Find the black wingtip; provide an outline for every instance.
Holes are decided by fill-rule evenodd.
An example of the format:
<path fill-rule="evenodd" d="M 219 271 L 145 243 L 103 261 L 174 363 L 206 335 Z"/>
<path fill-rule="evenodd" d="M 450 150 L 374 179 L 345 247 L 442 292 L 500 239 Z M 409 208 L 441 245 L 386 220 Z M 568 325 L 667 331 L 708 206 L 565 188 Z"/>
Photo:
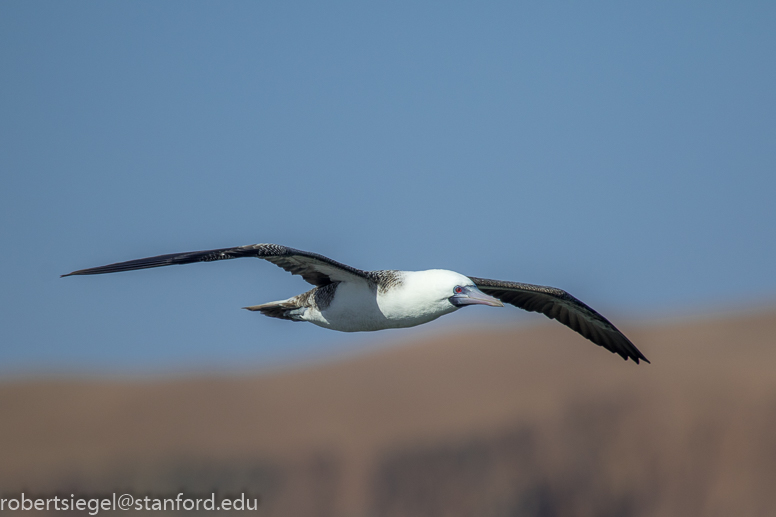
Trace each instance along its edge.
<path fill-rule="evenodd" d="M 651 363 L 643 354 L 639 353 L 638 355 L 630 355 L 622 357 L 627 361 L 629 358 L 637 364 L 640 364 L 640 360 L 648 364 L 652 364 Z"/>

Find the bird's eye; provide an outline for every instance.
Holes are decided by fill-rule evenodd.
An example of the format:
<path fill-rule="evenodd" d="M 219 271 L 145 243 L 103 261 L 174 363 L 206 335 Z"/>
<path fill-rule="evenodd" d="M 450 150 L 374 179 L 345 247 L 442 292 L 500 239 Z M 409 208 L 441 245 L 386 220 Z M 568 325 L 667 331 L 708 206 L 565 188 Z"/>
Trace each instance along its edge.
<path fill-rule="evenodd" d="M 458 286 L 454 287 L 454 292 L 455 294 L 459 294 L 463 292 L 463 288 L 461 286 Z"/>

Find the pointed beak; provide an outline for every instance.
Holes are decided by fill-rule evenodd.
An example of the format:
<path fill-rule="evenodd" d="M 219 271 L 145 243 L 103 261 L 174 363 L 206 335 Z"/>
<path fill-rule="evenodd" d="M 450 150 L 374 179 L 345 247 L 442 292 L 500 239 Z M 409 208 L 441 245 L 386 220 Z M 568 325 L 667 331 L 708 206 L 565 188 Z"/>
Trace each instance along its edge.
<path fill-rule="evenodd" d="M 462 307 L 468 305 L 480 304 L 485 305 L 499 307 L 503 307 L 503 303 L 498 299 L 482 292 L 474 286 L 463 287 L 463 291 L 454 295 L 449 298 L 450 302 L 457 307 Z"/>

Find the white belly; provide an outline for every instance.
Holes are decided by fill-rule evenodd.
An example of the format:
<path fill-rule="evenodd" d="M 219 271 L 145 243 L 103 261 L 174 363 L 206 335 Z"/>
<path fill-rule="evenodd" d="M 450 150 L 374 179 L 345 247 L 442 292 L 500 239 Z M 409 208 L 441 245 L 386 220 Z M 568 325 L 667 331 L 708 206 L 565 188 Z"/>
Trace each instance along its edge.
<path fill-rule="evenodd" d="M 304 319 L 319 326 L 345 332 L 375 331 L 385 329 L 410 327 L 429 322 L 456 309 L 453 307 L 442 310 L 424 307 L 403 298 L 400 291 L 392 291 L 387 294 L 377 292 L 366 284 L 345 282 L 338 285 L 334 298 L 329 306 L 321 310 L 308 310 Z"/>

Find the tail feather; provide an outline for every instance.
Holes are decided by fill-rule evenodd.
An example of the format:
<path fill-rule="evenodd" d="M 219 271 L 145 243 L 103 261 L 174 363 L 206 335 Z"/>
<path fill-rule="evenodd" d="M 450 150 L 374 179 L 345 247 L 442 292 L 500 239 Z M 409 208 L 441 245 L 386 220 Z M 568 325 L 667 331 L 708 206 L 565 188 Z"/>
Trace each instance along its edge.
<path fill-rule="evenodd" d="M 252 306 L 242 307 L 247 310 L 261 312 L 264 316 L 294 321 L 303 321 L 301 317 L 305 313 L 306 308 L 299 305 L 292 299 L 278 301 Z"/>

